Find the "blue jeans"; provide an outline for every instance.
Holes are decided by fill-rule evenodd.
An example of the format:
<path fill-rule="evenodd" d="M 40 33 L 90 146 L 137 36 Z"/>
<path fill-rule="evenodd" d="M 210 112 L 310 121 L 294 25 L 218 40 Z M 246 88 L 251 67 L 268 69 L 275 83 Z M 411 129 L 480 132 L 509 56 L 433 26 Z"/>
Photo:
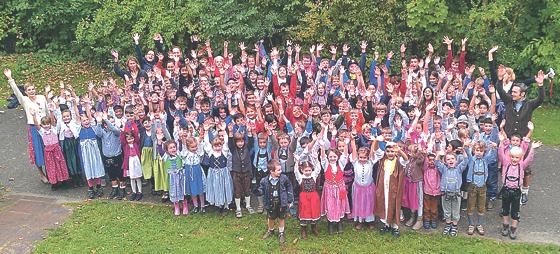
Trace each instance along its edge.
<path fill-rule="evenodd" d="M 498 186 L 499 172 L 498 163 L 493 163 L 488 165 L 488 176 L 486 184 L 487 186 L 487 198 L 492 199 L 496 198 L 498 194 Z"/>

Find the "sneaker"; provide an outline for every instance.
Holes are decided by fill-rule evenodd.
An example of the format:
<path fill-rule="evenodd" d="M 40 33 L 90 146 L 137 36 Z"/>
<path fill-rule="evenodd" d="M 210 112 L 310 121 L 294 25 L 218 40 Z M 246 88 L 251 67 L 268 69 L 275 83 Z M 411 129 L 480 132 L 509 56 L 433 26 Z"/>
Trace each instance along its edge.
<path fill-rule="evenodd" d="M 137 197 L 137 193 L 133 193 L 129 198 L 129 201 L 135 201 Z"/>
<path fill-rule="evenodd" d="M 512 240 L 516 240 L 517 237 L 516 228 L 512 227 L 510 227 L 509 234 L 510 239 Z"/>
<path fill-rule="evenodd" d="M 95 191 L 92 189 L 88 189 L 87 196 L 89 200 L 93 200 L 94 199 L 96 195 L 95 196 Z"/>
<path fill-rule="evenodd" d="M 249 206 L 248 208 L 247 206 L 247 210 L 249 214 L 254 214 L 255 212 L 253 208 Z"/>
<path fill-rule="evenodd" d="M 199 207 L 195 207 L 197 206 L 193 207 L 193 210 L 192 208 L 191 213 L 195 214 L 199 212 Z"/>
<path fill-rule="evenodd" d="M 437 220 L 433 220 L 432 222 L 431 220 L 431 228 L 433 229 L 437 229 L 438 225 Z"/>
<path fill-rule="evenodd" d="M 450 231 L 449 230 L 449 235 L 454 237 L 457 236 L 457 225 L 452 225 Z"/>
<path fill-rule="evenodd" d="M 162 203 L 164 203 L 169 200 L 169 197 L 167 192 L 164 192 L 161 198 Z"/>
<path fill-rule="evenodd" d="M 445 235 L 449 235 L 449 234 L 451 230 L 452 224 L 446 224 L 446 225 L 443 230 L 442 234 Z"/>
<path fill-rule="evenodd" d="M 98 197 L 102 197 L 103 195 L 103 188 L 101 187 L 97 187 L 95 191 L 96 196 Z"/>
<path fill-rule="evenodd" d="M 269 231 L 268 229 L 262 237 L 263 240 L 269 238 L 269 237 L 274 235 L 274 229 L 269 229 Z"/>
<path fill-rule="evenodd" d="M 427 230 L 431 229 L 430 228 L 430 221 L 423 221 L 423 228 Z"/>
<path fill-rule="evenodd" d="M 522 193 L 520 201 L 521 205 L 526 205 L 528 201 L 528 195 L 524 193 Z"/>
<path fill-rule="evenodd" d="M 205 212 L 206 214 L 206 210 L 204 206 L 203 205 L 200 209 L 200 213 L 204 214 Z"/>
<path fill-rule="evenodd" d="M 140 191 L 139 193 L 137 193 L 136 197 L 136 201 L 140 201 L 143 197 L 143 195 Z"/>
<path fill-rule="evenodd" d="M 257 213 L 261 214 L 265 211 L 264 210 L 263 206 L 258 206 L 256 210 Z"/>
<path fill-rule="evenodd" d="M 482 225 L 478 225 L 476 228 L 479 235 L 481 235 L 481 236 L 485 235 L 485 231 L 483 226 Z"/>
<path fill-rule="evenodd" d="M 475 229 L 474 225 L 469 225 L 468 227 L 467 234 L 469 235 L 473 235 L 475 230 Z"/>
<path fill-rule="evenodd" d="M 383 234 L 393 231 L 391 229 L 391 227 L 390 227 L 386 225 L 380 229 L 380 233 Z"/>
<path fill-rule="evenodd" d="M 392 228 L 391 232 L 394 237 L 396 238 L 400 237 L 400 232 L 398 228 Z"/>
<path fill-rule="evenodd" d="M 504 224 L 503 223 L 501 232 L 502 236 L 508 236 L 510 233 L 510 228 L 508 224 Z"/>
<path fill-rule="evenodd" d="M 280 244 L 284 244 L 285 242 L 285 236 L 284 232 L 280 232 L 282 233 L 279 233 L 279 242 Z"/>
<path fill-rule="evenodd" d="M 242 218 L 242 211 L 240 210 L 236 210 L 236 214 L 235 212 L 236 218 Z"/>
<path fill-rule="evenodd" d="M 485 206 L 487 206 L 487 210 L 489 211 L 493 209 L 494 207 L 494 201 L 496 200 L 492 198 L 487 201 L 487 205 Z"/>

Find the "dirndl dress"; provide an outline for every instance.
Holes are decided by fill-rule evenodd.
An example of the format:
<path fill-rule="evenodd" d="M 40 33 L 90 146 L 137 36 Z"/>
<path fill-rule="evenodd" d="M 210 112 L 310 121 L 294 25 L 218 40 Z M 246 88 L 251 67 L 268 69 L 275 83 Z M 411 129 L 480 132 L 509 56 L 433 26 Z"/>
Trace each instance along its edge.
<path fill-rule="evenodd" d="M 329 222 L 339 222 L 346 214 L 350 213 L 350 209 L 347 194 L 346 187 L 343 179 L 343 175 L 342 171 L 339 166 L 335 175 L 332 171 L 330 164 L 325 172 L 325 181 L 322 192 L 321 205 L 321 215 L 325 216 Z"/>
<path fill-rule="evenodd" d="M 217 157 L 214 154 L 210 155 L 205 155 L 205 162 L 208 162 L 209 168 L 207 179 L 206 200 L 212 205 L 219 206 L 223 206 L 228 205 L 232 202 L 233 198 L 233 184 L 230 172 L 230 169 L 227 165 L 227 157 L 223 154 Z"/>
<path fill-rule="evenodd" d="M 28 130 L 28 137 L 29 143 L 28 147 L 30 159 L 31 164 L 33 164 L 38 167 L 42 167 L 45 166 L 44 155 L 44 145 L 40 134 L 35 125 L 29 125 Z M 44 169 L 43 168 L 43 173 L 46 173 Z"/>
<path fill-rule="evenodd" d="M 154 159 L 152 165 L 153 170 L 154 184 L 154 190 L 157 191 L 169 191 L 169 176 L 164 167 L 162 158 L 159 153 L 157 153 L 155 161 Z"/>
<path fill-rule="evenodd" d="M 153 176 L 154 153 L 151 138 L 145 138 L 141 153 L 141 158 L 142 171 L 144 179 L 151 179 Z"/>
<path fill-rule="evenodd" d="M 44 152 L 45 166 L 49 183 L 54 185 L 60 182 L 63 182 L 69 179 L 69 175 L 65 160 L 60 147 L 58 140 L 58 136 L 55 130 L 52 129 L 48 131 L 42 131 L 43 142 L 45 145 Z"/>
<path fill-rule="evenodd" d="M 166 154 L 164 157 L 164 167 L 169 176 L 169 197 L 170 201 L 174 203 L 176 202 L 183 201 L 185 196 L 185 190 L 184 186 L 185 180 L 184 181 L 185 176 L 184 171 L 182 167 L 182 161 L 180 157 L 176 157 L 172 158 Z"/>
<path fill-rule="evenodd" d="M 299 219 L 303 221 L 316 221 L 320 219 L 321 213 L 321 206 L 320 199 L 319 195 L 317 191 L 317 184 L 315 179 L 311 177 L 307 178 L 303 178 L 300 185 L 301 191 L 299 194 L 299 198 L 298 209 Z"/>
<path fill-rule="evenodd" d="M 80 152 L 80 158 L 84 173 L 87 180 L 103 177 L 105 173 L 100 151 L 96 135 L 93 129 L 91 127 L 87 128 L 81 128 L 79 135 L 80 144 L 79 148 Z"/>
<path fill-rule="evenodd" d="M 185 176 L 185 194 L 192 196 L 196 196 L 204 193 L 206 177 L 202 168 L 200 164 L 201 163 L 201 159 L 199 155 L 195 153 L 188 151 L 185 155 L 183 159 L 184 164 Z"/>
<path fill-rule="evenodd" d="M 418 182 L 412 182 L 410 178 L 411 177 L 406 176 L 404 180 L 403 192 L 401 205 L 412 210 L 417 211 L 419 207 L 419 198 L 417 190 L 418 186 Z"/>

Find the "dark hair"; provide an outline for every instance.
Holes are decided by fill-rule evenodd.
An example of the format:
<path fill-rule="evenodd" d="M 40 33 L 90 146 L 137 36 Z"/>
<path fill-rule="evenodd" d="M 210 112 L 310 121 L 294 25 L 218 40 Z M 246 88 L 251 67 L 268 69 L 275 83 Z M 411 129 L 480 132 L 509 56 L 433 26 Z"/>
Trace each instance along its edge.
<path fill-rule="evenodd" d="M 486 106 L 486 108 L 489 108 L 489 105 L 487 101 L 485 100 L 481 100 L 479 104 L 478 103 L 479 108 L 481 106 Z"/>
<path fill-rule="evenodd" d="M 175 141 L 173 140 L 169 140 L 167 141 L 163 144 L 165 151 L 168 151 L 169 146 L 173 144 L 176 145 L 177 145 Z"/>
<path fill-rule="evenodd" d="M 267 168 L 269 172 L 271 172 L 276 169 L 277 166 L 281 166 L 281 165 L 278 159 L 272 159 L 272 160 L 268 162 Z"/>
<path fill-rule="evenodd" d="M 527 86 L 523 83 L 513 83 L 512 86 L 512 88 L 516 86 L 519 87 L 521 92 L 526 92 L 527 88 Z"/>
<path fill-rule="evenodd" d="M 115 111 L 120 109 L 121 110 L 125 109 L 120 105 L 117 105 L 113 107 L 114 112 Z"/>

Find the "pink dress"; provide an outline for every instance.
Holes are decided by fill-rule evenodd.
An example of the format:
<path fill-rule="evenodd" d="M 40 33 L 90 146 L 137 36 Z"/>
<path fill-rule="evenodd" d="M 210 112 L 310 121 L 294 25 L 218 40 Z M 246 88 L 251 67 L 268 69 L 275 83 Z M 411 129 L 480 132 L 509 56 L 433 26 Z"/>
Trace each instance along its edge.
<path fill-rule="evenodd" d="M 333 169 L 331 165 L 328 165 L 325 171 L 325 180 L 322 192 L 321 205 L 321 215 L 326 216 L 329 222 L 339 222 L 341 218 L 345 217 L 345 214 L 350 213 L 349 201 L 348 200 L 346 187 L 345 183 L 343 179 L 343 172 L 341 167 L 337 164 L 336 172 L 333 172 Z"/>
<path fill-rule="evenodd" d="M 50 130 L 41 129 L 41 135 L 43 140 L 44 146 L 44 152 L 45 164 L 47 175 L 48 180 L 50 184 L 56 184 L 65 181 L 69 179 L 69 174 L 63 154 L 59 144 L 58 134 L 56 132 L 53 128 L 49 129 Z"/>

